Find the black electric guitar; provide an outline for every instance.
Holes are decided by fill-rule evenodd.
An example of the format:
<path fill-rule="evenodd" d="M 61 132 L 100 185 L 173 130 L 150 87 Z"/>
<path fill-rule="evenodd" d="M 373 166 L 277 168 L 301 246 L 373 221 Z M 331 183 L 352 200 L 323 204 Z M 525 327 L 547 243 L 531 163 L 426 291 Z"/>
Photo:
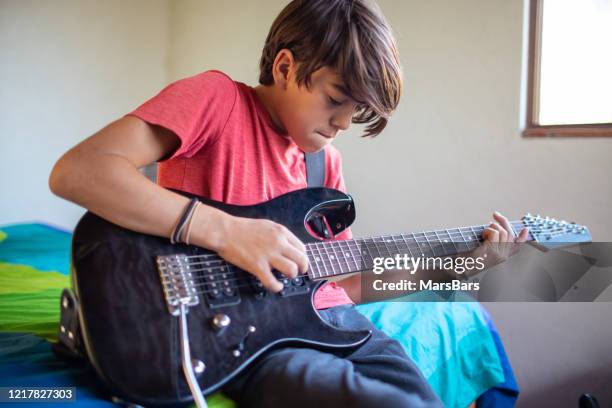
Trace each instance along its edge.
<path fill-rule="evenodd" d="M 65 309 L 78 303 L 80 331 L 74 323 L 62 322 L 60 337 L 74 339 L 78 333 L 90 361 L 113 395 L 123 400 L 147 406 L 170 405 L 194 402 L 205 405 L 202 395 L 214 392 L 265 353 L 275 347 L 288 345 L 312 347 L 341 354 L 350 352 L 367 341 L 371 333 L 367 331 L 342 331 L 324 322 L 313 307 L 313 294 L 326 278 L 365 270 L 370 267 L 372 258 L 397 254 L 443 256 L 467 251 L 479 245 L 485 225 L 416 233 L 339 241 L 329 240 L 350 225 L 356 216 L 352 197 L 338 191 L 324 188 L 312 188 L 293 192 L 255 206 L 234 206 L 202 199 L 205 203 L 237 216 L 269 219 L 284 225 L 306 244 L 310 265 L 307 273 L 294 279 L 281 279 L 285 288 L 278 294 L 268 293 L 256 278 L 226 262 L 215 253 L 193 246 L 171 244 L 168 239 L 138 233 L 119 227 L 89 212 L 84 215 L 75 229 L 72 245 L 72 275 L 76 299 L 63 296 L 62 305 Z M 517 233 L 525 227 L 530 227 L 529 239 L 544 243 L 589 241 L 590 236 L 586 228 L 560 221 L 528 216 L 511 224 Z"/>

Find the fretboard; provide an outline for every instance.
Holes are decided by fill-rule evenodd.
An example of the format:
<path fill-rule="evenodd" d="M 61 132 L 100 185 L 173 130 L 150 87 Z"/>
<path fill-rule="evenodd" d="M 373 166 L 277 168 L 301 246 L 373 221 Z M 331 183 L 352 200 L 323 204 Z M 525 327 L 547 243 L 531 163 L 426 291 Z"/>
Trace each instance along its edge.
<path fill-rule="evenodd" d="M 405 234 L 382 236 L 333 241 L 322 241 L 306 244 L 310 266 L 307 274 L 312 279 L 320 279 L 369 270 L 374 263 L 374 258 L 386 258 L 406 255 L 412 258 L 421 257 L 445 257 L 470 251 L 479 246 L 482 240 L 482 234 L 487 225 L 472 226 Z M 511 225 L 516 236 L 525 227 L 522 221 L 512 221 Z"/>

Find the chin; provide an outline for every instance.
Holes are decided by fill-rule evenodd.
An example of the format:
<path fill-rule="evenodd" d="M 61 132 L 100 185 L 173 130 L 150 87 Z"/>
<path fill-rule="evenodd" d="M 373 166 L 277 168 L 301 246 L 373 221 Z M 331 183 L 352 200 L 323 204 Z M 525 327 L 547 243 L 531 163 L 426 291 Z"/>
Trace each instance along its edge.
<path fill-rule="evenodd" d="M 331 143 L 331 140 L 324 143 L 320 144 L 317 146 L 308 151 L 308 153 L 314 153 L 323 150 L 327 145 Z"/>
<path fill-rule="evenodd" d="M 306 153 L 314 153 L 319 151 L 323 149 L 327 145 L 326 144 L 316 147 L 309 146 L 301 149 L 302 150 Z"/>
<path fill-rule="evenodd" d="M 325 148 L 326 145 L 329 144 L 330 140 L 324 139 L 326 140 L 314 140 L 306 141 L 306 143 L 296 143 L 300 149 L 306 153 L 314 153 L 319 151 Z"/>

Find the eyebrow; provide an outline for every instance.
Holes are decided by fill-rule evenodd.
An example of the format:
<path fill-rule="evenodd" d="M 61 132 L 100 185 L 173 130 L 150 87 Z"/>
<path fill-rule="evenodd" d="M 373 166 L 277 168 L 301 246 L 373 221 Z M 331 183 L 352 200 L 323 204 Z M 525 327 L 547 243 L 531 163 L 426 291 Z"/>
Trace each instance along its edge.
<path fill-rule="evenodd" d="M 360 105 L 364 105 L 366 103 L 357 100 L 353 97 L 345 86 L 341 84 L 337 83 L 333 83 L 334 88 L 336 89 L 340 92 L 346 97 L 352 100 L 356 103 Z"/>
<path fill-rule="evenodd" d="M 333 83 L 334 88 L 335 88 L 342 93 L 347 97 L 352 98 L 349 92 L 344 85 L 342 85 L 337 83 Z"/>

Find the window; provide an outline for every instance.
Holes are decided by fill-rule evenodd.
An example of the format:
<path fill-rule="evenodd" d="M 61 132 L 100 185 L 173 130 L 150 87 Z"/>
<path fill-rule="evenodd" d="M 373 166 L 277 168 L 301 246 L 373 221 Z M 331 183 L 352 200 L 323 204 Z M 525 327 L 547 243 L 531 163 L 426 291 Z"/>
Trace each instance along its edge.
<path fill-rule="evenodd" d="M 529 30 L 525 127 L 523 136 L 612 136 L 612 0 L 529 0 Z"/>

